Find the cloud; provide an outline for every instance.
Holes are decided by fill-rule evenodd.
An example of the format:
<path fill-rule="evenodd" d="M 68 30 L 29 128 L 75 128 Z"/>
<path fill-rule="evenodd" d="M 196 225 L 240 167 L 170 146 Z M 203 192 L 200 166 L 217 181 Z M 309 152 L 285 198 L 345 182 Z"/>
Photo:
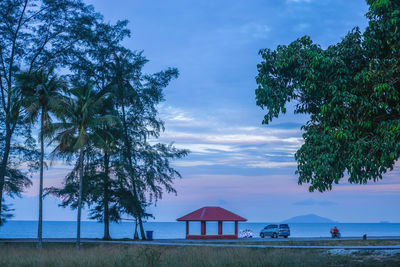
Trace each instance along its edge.
<path fill-rule="evenodd" d="M 223 199 L 218 199 L 217 201 L 218 205 L 225 205 L 229 203 L 225 200 Z"/>
<path fill-rule="evenodd" d="M 237 25 L 237 24 L 223 26 L 215 30 L 216 31 L 212 34 L 208 36 L 214 39 L 213 43 L 228 45 L 236 44 L 245 45 L 253 42 L 258 40 L 267 39 L 270 37 L 271 27 L 265 23 L 251 22 L 246 23 Z"/>
<path fill-rule="evenodd" d="M 220 164 L 213 161 L 189 161 L 181 160 L 174 162 L 175 167 L 176 166 L 186 167 L 201 166 L 210 166 Z"/>
<path fill-rule="evenodd" d="M 187 143 L 185 144 L 178 144 L 174 145 L 178 148 L 183 149 L 189 149 L 191 153 L 212 154 L 214 154 L 220 152 L 230 152 L 237 151 L 235 148 L 229 145 L 225 145 L 211 144 L 204 143 L 200 144 Z"/>
<path fill-rule="evenodd" d="M 272 30 L 271 29 L 268 25 L 262 24 L 260 24 L 252 22 L 253 23 L 248 23 L 243 25 L 239 27 L 239 31 L 241 34 L 250 36 L 254 38 L 255 39 L 262 39 L 268 37 L 268 33 Z"/>
<path fill-rule="evenodd" d="M 64 177 L 66 173 L 64 173 L 64 174 L 62 177 L 58 178 L 44 178 L 43 181 L 43 188 L 54 187 L 61 188 L 64 180 Z M 39 179 L 32 179 L 32 186 L 26 189 L 22 194 L 26 196 L 37 196 L 39 193 Z M 53 170 L 48 172 L 51 176 L 54 176 Z"/>
<path fill-rule="evenodd" d="M 185 167 L 204 166 L 217 166 L 222 165 L 227 166 L 234 166 L 244 168 L 266 168 L 268 169 L 273 168 L 277 168 L 296 167 L 298 163 L 294 162 L 289 162 L 273 161 L 267 160 L 261 161 L 263 160 L 257 161 L 248 161 L 248 158 L 242 159 L 244 158 L 221 158 L 223 159 L 201 160 L 193 160 L 189 161 L 187 160 L 182 160 L 174 162 L 175 166 Z"/>
<path fill-rule="evenodd" d="M 311 0 L 288 0 L 285 2 L 290 3 L 311 3 Z"/>
<path fill-rule="evenodd" d="M 297 166 L 297 163 L 295 162 L 277 162 L 265 161 L 261 161 L 259 162 L 255 162 L 247 164 L 248 167 L 259 168 L 278 168 L 289 167 L 293 167 Z"/>
<path fill-rule="evenodd" d="M 160 108 L 160 115 L 161 113 L 163 119 L 167 121 L 176 122 L 192 122 L 194 119 L 186 112 L 182 109 L 170 106 L 160 105 L 159 110 Z"/>
<path fill-rule="evenodd" d="M 159 140 L 154 140 L 154 142 L 161 142 L 168 143 L 173 142 L 176 147 L 180 149 L 189 149 L 191 153 L 186 159 L 174 161 L 174 166 L 183 167 L 209 166 L 209 171 L 214 167 L 221 169 L 221 166 L 225 166 L 249 169 L 277 169 L 290 167 L 291 168 L 296 166 L 296 162 L 293 160 L 294 154 L 303 143 L 302 134 L 298 122 L 290 122 L 269 127 L 261 126 L 253 126 L 246 121 L 239 126 L 225 121 L 227 117 L 236 117 L 236 109 L 230 109 L 216 110 L 212 115 L 189 109 L 178 108 L 171 106 L 162 106 L 162 115 L 166 122 L 166 130 L 161 136 Z"/>
<path fill-rule="evenodd" d="M 307 29 L 310 28 L 311 25 L 308 23 L 300 23 L 294 26 L 294 30 L 297 32 L 302 32 Z"/>
<path fill-rule="evenodd" d="M 334 185 L 337 192 L 347 193 L 363 191 L 362 192 L 378 193 L 376 192 L 398 195 L 400 192 L 400 184 L 396 183 L 389 184 L 385 184 L 378 182 L 377 183 L 371 182 L 367 184 L 350 184 L 347 182 L 342 184 L 336 185 Z"/>
<path fill-rule="evenodd" d="M 177 131 L 172 130 L 168 130 L 160 136 L 164 139 L 177 139 L 185 141 L 196 141 L 196 143 L 205 143 L 228 144 L 259 144 L 274 143 L 278 144 L 283 143 L 290 145 L 294 145 L 299 148 L 302 145 L 303 141 L 299 130 L 287 129 L 264 129 L 260 128 L 256 130 L 249 130 L 239 127 L 234 129 L 225 128 L 225 129 L 217 131 L 211 129 L 207 132 L 201 133 L 195 131 L 191 132 L 190 129 Z"/>
<path fill-rule="evenodd" d="M 337 205 L 337 203 L 335 202 L 324 200 L 319 201 L 312 198 L 308 198 L 308 199 L 302 201 L 298 201 L 292 204 L 295 204 L 293 205 L 308 206 L 313 206 L 317 205 L 322 206 L 330 206 Z"/>

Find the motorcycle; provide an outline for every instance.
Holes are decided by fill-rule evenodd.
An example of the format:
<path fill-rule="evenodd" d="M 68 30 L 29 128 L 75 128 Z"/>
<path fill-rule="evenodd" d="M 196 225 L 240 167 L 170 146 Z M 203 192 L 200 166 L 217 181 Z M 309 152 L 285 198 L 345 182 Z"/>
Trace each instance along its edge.
<path fill-rule="evenodd" d="M 336 231 L 331 230 L 330 232 L 333 239 L 334 238 L 341 238 L 341 235 L 339 231 L 338 230 Z"/>

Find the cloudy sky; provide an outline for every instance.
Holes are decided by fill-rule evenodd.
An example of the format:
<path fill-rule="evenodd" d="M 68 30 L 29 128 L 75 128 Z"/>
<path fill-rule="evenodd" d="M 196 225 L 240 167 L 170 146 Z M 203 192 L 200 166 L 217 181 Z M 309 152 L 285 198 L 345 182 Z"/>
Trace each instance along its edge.
<path fill-rule="evenodd" d="M 179 68 L 180 76 L 165 90 L 166 100 L 160 107 L 160 113 L 166 124 L 166 130 L 161 138 L 162 142 L 174 142 L 177 147 L 191 149 L 190 156 L 173 164 L 184 177 L 174 183 L 179 195 L 167 195 L 152 209 L 157 221 L 171 221 L 197 208 L 218 205 L 233 211 L 253 222 L 278 222 L 294 216 L 312 213 L 343 222 L 375 222 L 384 221 L 399 222 L 400 184 L 398 168 L 387 174 L 381 182 L 364 185 L 349 185 L 345 181 L 330 192 L 322 193 L 309 193 L 307 185 L 299 186 L 295 175 L 296 165 L 293 155 L 302 144 L 301 127 L 307 120 L 307 116 L 294 114 L 290 105 L 287 113 L 269 125 L 261 125 L 264 112 L 255 105 L 256 67 L 260 60 L 257 52 L 262 48 L 274 48 L 278 45 L 286 44 L 306 34 L 323 47 L 337 43 L 353 27 L 365 28 L 367 21 L 364 15 L 368 9 L 365 0 L 224 0 L 206 1 L 172 0 L 166 1 L 86 0 L 105 16 L 106 21 L 114 22 L 119 19 L 129 19 L 133 37 L 124 43 L 133 50 L 144 50 L 144 54 L 150 60 L 145 70 L 150 73 L 172 66 Z M 37 175 L 33 186 L 21 199 L 13 200 L 16 215 L 15 219 L 37 220 Z M 45 200 L 44 215 L 45 220 L 75 220 L 75 211 L 57 207 L 58 201 L 50 197 Z M 46 171 L 45 186 L 59 185 L 70 167 L 60 164 Z"/>

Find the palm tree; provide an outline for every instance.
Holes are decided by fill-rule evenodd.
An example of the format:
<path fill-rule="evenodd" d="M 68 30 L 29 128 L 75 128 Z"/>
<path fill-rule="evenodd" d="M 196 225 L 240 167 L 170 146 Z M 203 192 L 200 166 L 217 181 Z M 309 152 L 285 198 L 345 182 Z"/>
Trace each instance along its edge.
<path fill-rule="evenodd" d="M 39 202 L 38 237 L 37 247 L 42 248 L 42 231 L 43 209 L 43 183 L 44 151 L 44 134 L 45 130 L 52 122 L 51 115 L 60 111 L 61 104 L 64 97 L 63 93 L 67 87 L 67 83 L 54 74 L 54 68 L 52 67 L 47 70 L 41 69 L 35 72 L 28 72 L 20 74 L 17 78 L 18 85 L 21 89 L 23 97 L 23 106 L 25 107 L 27 119 L 34 124 L 40 115 L 40 130 L 39 134 L 40 146 L 40 169 Z"/>
<path fill-rule="evenodd" d="M 77 225 L 77 235 L 76 246 L 80 249 L 80 234 L 81 214 L 82 202 L 83 182 L 84 160 L 85 152 L 88 152 L 90 144 L 99 144 L 104 143 L 104 135 L 111 135 L 105 131 L 106 126 L 111 126 L 117 121 L 116 118 L 110 115 L 100 115 L 100 111 L 103 107 L 103 103 L 108 96 L 107 94 L 97 95 L 90 84 L 83 85 L 79 84 L 70 91 L 71 97 L 63 104 L 65 105 L 64 112 L 61 116 L 61 122 L 52 124 L 52 131 L 55 136 L 53 140 L 57 142 L 57 146 L 52 153 L 55 155 L 60 155 L 66 157 L 70 157 L 79 153 L 78 161 L 79 177 L 79 183 Z"/>
<path fill-rule="evenodd" d="M 119 135 L 119 129 L 111 127 L 108 125 L 103 126 L 103 132 L 106 134 L 102 136 L 101 144 L 95 144 L 94 146 L 99 149 L 101 154 L 100 165 L 102 169 L 101 175 L 100 184 L 101 189 L 95 197 L 100 203 L 97 209 L 92 210 L 93 216 L 102 206 L 102 220 L 104 224 L 104 231 L 103 240 L 110 240 L 111 238 L 109 230 L 110 219 L 115 219 L 115 209 L 111 211 L 112 215 L 110 213 L 110 204 L 112 201 L 114 193 L 113 190 L 113 185 L 115 182 L 110 178 L 110 174 L 112 166 L 112 159 L 113 155 L 117 153 L 117 148 Z M 110 115 L 115 116 L 117 115 L 112 105 L 112 101 L 107 101 L 104 106 L 99 115 Z M 108 100 L 112 100 L 111 98 Z"/>

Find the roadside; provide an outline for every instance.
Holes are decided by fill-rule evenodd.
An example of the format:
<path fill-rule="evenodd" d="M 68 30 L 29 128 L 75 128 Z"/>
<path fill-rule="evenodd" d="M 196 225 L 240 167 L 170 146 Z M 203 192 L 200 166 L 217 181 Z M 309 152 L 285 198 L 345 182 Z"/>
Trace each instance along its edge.
<path fill-rule="evenodd" d="M 346 249 L 369 250 L 400 250 L 400 237 L 382 237 L 370 238 L 366 241 L 356 237 L 350 237 L 341 239 L 317 238 L 299 238 L 277 239 L 267 239 L 255 238 L 231 240 L 197 240 L 175 239 L 161 239 L 149 241 L 117 240 L 106 241 L 98 239 L 82 239 L 82 243 L 103 244 L 125 244 L 171 246 L 184 246 L 207 247 L 236 247 L 259 248 L 269 248 L 312 249 Z M 35 243 L 36 239 L 31 238 L 25 239 L 14 238 L 16 239 L 0 239 L 0 244 L 13 243 Z M 43 242 L 52 243 L 71 243 L 75 242 L 75 239 L 71 238 L 46 238 Z"/>
<path fill-rule="evenodd" d="M 8 242 L 0 241 L 0 266 L 138 266 L 308 266 L 357 266 L 400 266 L 400 248 L 395 250 L 384 249 L 376 250 L 343 249 L 339 248 L 331 249 L 313 249 L 309 247 L 302 249 L 295 249 L 277 246 L 273 248 L 262 245 L 251 245 L 245 246 L 241 244 L 171 243 L 146 241 L 148 242 L 118 241 L 104 242 L 97 240 L 84 240 L 80 250 L 75 249 L 74 239 L 67 242 L 45 242 L 42 249 L 37 249 L 34 242 L 24 242 L 18 241 Z"/>

